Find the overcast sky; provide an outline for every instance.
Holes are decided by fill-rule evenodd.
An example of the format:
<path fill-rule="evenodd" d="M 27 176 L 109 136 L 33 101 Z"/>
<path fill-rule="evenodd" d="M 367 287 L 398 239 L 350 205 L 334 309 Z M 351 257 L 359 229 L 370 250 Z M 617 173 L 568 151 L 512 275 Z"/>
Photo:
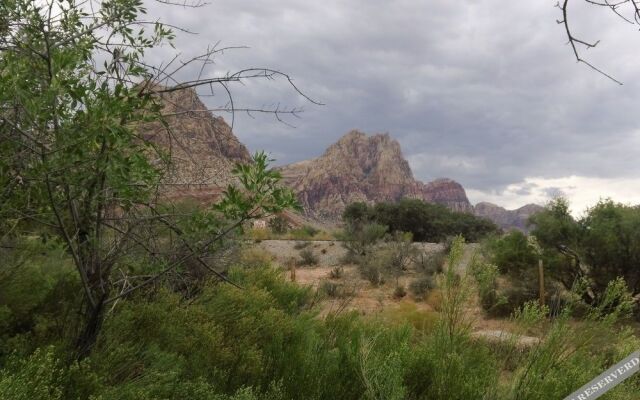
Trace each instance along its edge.
<path fill-rule="evenodd" d="M 150 15 L 199 33 L 195 35 L 179 34 L 175 43 L 184 60 L 219 42 L 219 46 L 246 46 L 250 49 L 227 51 L 204 74 L 212 76 L 248 67 L 269 67 L 288 72 L 305 93 L 326 105 L 319 107 L 304 101 L 284 81 L 254 82 L 232 88 L 237 106 L 257 107 L 274 105 L 306 108 L 300 119 L 289 119 L 295 130 L 267 116 L 236 115 L 234 133 L 253 151 L 264 148 L 282 164 L 316 157 L 351 128 L 370 133 L 387 132 L 398 140 L 417 178 L 426 181 L 443 176 L 463 183 L 472 202 L 491 201 L 512 209 L 528 202 L 543 203 L 559 193 L 568 197 L 578 212 L 605 196 L 623 202 L 640 203 L 640 131 L 638 122 L 640 55 L 640 32 L 601 9 L 582 8 L 577 0 L 572 11 L 574 32 L 589 40 L 601 40 L 599 46 L 584 53 L 592 62 L 625 83 L 620 86 L 576 62 L 566 41 L 555 0 L 475 0 L 460 3 L 447 0 L 336 0 L 314 1 L 292 0 L 214 0 L 210 5 L 196 10 L 150 4 Z M 213 108 L 227 101 L 221 92 L 205 101 Z"/>

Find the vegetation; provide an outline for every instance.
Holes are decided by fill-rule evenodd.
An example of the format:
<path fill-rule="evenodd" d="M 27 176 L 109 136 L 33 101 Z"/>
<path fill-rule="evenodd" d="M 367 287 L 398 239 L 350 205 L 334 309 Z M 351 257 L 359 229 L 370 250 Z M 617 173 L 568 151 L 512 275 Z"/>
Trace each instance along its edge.
<path fill-rule="evenodd" d="M 588 210 L 582 218 L 576 220 L 570 215 L 568 203 L 561 198 L 550 204 L 546 210 L 534 216 L 531 222 L 536 226 L 531 233 L 536 236 L 543 249 L 545 261 L 554 277 L 570 288 L 577 279 L 585 277 L 592 281 L 596 293 L 602 293 L 610 281 L 620 277 L 624 278 L 633 294 L 640 294 L 640 217 L 640 207 L 634 207 L 616 203 L 611 200 L 603 200 Z"/>
<path fill-rule="evenodd" d="M 269 227 L 273 233 L 278 234 L 284 234 L 288 231 L 289 227 L 289 224 L 286 218 L 285 218 L 281 215 L 277 215 L 270 219 L 268 223 Z"/>
<path fill-rule="evenodd" d="M 304 248 L 304 249 L 300 251 L 300 256 L 299 265 L 304 266 L 306 266 L 317 265 L 319 261 L 318 256 L 314 253 L 312 249 L 306 248 Z"/>
<path fill-rule="evenodd" d="M 389 232 L 401 231 L 411 233 L 415 241 L 426 242 L 439 242 L 456 235 L 462 235 L 471 241 L 477 241 L 490 234 L 498 232 L 499 228 L 489 220 L 476 217 L 471 214 L 454 212 L 441 205 L 428 203 L 415 199 L 404 199 L 396 203 L 379 203 L 373 206 L 362 203 L 355 203 L 348 205 L 343 214 L 343 220 L 350 229 L 365 226 L 369 223 L 374 223 L 386 227 Z"/>
<path fill-rule="evenodd" d="M 143 62 L 143 53 L 170 40 L 173 34 L 159 23 L 150 31 L 141 29 L 144 9 L 138 0 L 106 0 L 93 3 L 93 11 L 71 1 L 45 3 L 26 0 L 8 0 L 0 3 L 0 376 L 0 398 L 16 400 L 139 400 L 172 399 L 219 400 L 352 399 L 541 399 L 561 398 L 640 346 L 640 342 L 627 325 L 638 291 L 639 209 L 603 201 L 578 220 L 572 218 L 565 203 L 559 200 L 534 219 L 540 252 L 516 233 L 494 240 L 486 250 L 491 262 L 475 264 L 468 275 L 461 267 L 465 234 L 474 241 L 497 229 L 485 221 L 415 200 L 373 206 L 353 205 L 345 212 L 347 247 L 362 272 L 374 285 L 393 278 L 398 298 L 407 294 L 399 278 L 412 265 L 422 279 L 413 288 L 434 309 L 423 313 L 414 304 L 371 316 L 345 311 L 321 312 L 321 295 L 348 300 L 347 282 L 324 281 L 318 291 L 286 281 L 269 254 L 243 248 L 243 229 L 253 218 L 266 218 L 298 205 L 292 192 L 279 186 L 280 177 L 264 153 L 255 154 L 251 163 L 235 166 L 238 186 L 228 186 L 219 202 L 209 207 L 170 204 L 157 198 L 170 156 L 140 135 L 138 128 L 152 122 L 164 126 L 156 96 L 163 91 L 155 77 L 160 72 Z M 527 300 L 513 302 L 513 341 L 496 344 L 472 336 L 469 304 L 477 291 L 486 310 L 500 302 L 499 274 L 523 277 L 537 258 L 542 257 L 552 277 L 569 287 L 556 311 Z M 635 398 L 640 391 L 640 377 L 635 376 L 601 398 L 611 400 Z M 445 251 L 430 258 L 416 250 L 414 242 L 449 239 Z M 523 352 L 517 349 L 520 334 L 535 330 L 541 340 Z M 322 234 L 310 225 L 288 232 L 301 240 Z M 305 264 L 317 264 L 317 257 L 308 246 L 299 253 Z M 241 80 L 241 74 L 207 84 Z M 339 279 L 344 270 L 336 269 L 332 277 Z"/>

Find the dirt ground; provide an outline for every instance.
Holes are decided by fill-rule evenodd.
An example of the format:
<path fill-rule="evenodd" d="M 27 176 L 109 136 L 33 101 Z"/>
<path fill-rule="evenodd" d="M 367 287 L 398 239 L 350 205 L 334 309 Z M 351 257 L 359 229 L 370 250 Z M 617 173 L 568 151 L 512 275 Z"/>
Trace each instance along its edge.
<path fill-rule="evenodd" d="M 302 248 L 302 242 L 290 240 L 264 240 L 253 245 L 271 254 L 275 262 L 286 270 L 287 278 L 292 279 L 291 267 L 300 259 L 300 252 L 304 249 L 310 249 L 320 260 L 316 266 L 295 267 L 295 282 L 317 288 L 324 282 L 330 282 L 340 286 L 347 296 L 326 299 L 323 304 L 323 314 L 340 311 L 355 310 L 363 315 L 392 314 L 396 311 L 409 309 L 413 312 L 426 313 L 434 313 L 437 306 L 427 295 L 427 299 L 416 299 L 409 293 L 402 299 L 394 298 L 395 280 L 376 287 L 361 277 L 356 265 L 342 263 L 347 251 L 339 241 L 310 241 Z M 486 319 L 476 300 L 469 303 L 468 312 L 471 317 L 474 335 L 486 338 L 500 340 L 513 328 L 509 321 L 500 319 Z M 463 273 L 479 249 L 478 244 L 466 244 L 463 258 L 459 266 L 459 273 Z M 418 275 L 415 271 L 407 270 L 398 282 L 406 288 Z M 424 252 L 435 252 L 442 250 L 442 245 L 430 243 L 415 243 Z M 335 268 L 342 268 L 342 276 L 337 279 L 330 276 Z M 534 343 L 537 338 L 523 338 L 530 343 Z"/>

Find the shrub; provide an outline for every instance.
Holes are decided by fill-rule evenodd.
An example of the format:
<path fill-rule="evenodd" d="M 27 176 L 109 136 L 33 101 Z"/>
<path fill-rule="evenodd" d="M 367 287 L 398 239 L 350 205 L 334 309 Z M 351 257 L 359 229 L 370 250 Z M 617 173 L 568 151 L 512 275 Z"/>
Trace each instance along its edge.
<path fill-rule="evenodd" d="M 397 285 L 394 290 L 393 294 L 394 298 L 398 299 L 403 298 L 405 297 L 407 293 L 405 287 L 401 285 Z"/>
<path fill-rule="evenodd" d="M 242 250 L 239 257 L 238 262 L 242 267 L 253 268 L 265 267 L 270 266 L 274 259 L 274 257 L 272 254 L 265 250 L 257 247 L 250 247 Z"/>
<path fill-rule="evenodd" d="M 399 231 L 412 233 L 414 240 L 426 242 L 438 242 L 449 236 L 464 235 L 469 241 L 476 241 L 485 236 L 499 231 L 498 227 L 490 221 L 467 213 L 460 213 L 452 211 L 441 205 L 429 203 L 416 199 L 404 199 L 395 203 L 378 203 L 374 206 L 369 206 L 363 203 L 357 203 L 347 206 L 343 215 L 343 220 L 347 225 L 360 226 L 372 223 L 384 225 L 392 232 Z"/>
<path fill-rule="evenodd" d="M 433 278 L 424 276 L 418 278 L 414 280 L 409 284 L 409 288 L 410 292 L 414 295 L 416 299 L 424 300 L 429 291 L 431 291 L 435 286 Z"/>
<path fill-rule="evenodd" d="M 344 268 L 341 266 L 337 266 L 333 268 L 332 269 L 330 273 L 330 278 L 335 279 L 340 279 L 343 277 L 344 273 Z"/>
<path fill-rule="evenodd" d="M 499 274 L 498 267 L 489 263 L 473 261 L 469 267 L 470 272 L 476 282 L 481 306 L 489 315 L 504 315 L 504 311 L 502 306 L 508 302 L 506 298 L 498 293 L 498 286 L 497 279 Z"/>
<path fill-rule="evenodd" d="M 4 399 L 21 400 L 63 400 L 63 375 L 59 362 L 55 357 L 52 349 L 38 349 L 28 359 L 22 360 L 11 360 L 8 367 L 0 371 L 0 398 Z"/>
<path fill-rule="evenodd" d="M 252 228 L 248 230 L 247 235 L 250 239 L 252 239 L 257 242 L 261 242 L 262 240 L 266 240 L 270 238 L 270 234 L 269 230 L 262 228 Z"/>
<path fill-rule="evenodd" d="M 435 289 L 427 293 L 426 300 L 426 302 L 433 310 L 438 311 L 442 311 L 443 295 L 442 291 L 439 289 Z"/>
<path fill-rule="evenodd" d="M 325 280 L 323 280 L 320 284 L 319 290 L 331 298 L 334 298 L 339 297 L 339 293 L 340 285 L 337 284 L 333 282 Z"/>
<path fill-rule="evenodd" d="M 366 224 L 348 224 L 342 232 L 337 236 L 342 241 L 342 245 L 347 249 L 347 253 L 352 257 L 357 256 L 365 256 L 378 243 L 383 239 L 388 227 L 374 223 L 368 223 Z"/>
<path fill-rule="evenodd" d="M 370 253 L 357 259 L 359 272 L 364 279 L 366 279 L 375 286 L 377 286 L 384 283 L 384 276 L 383 272 L 386 267 L 388 260 L 379 250 L 374 253 Z"/>
<path fill-rule="evenodd" d="M 289 234 L 293 239 L 302 240 L 307 240 L 312 238 L 321 232 L 319 230 L 309 225 L 304 225 L 304 226 L 291 230 Z"/>
<path fill-rule="evenodd" d="M 331 298 L 345 298 L 353 296 L 355 293 L 355 287 L 351 288 L 347 288 L 344 284 L 339 284 L 326 280 L 324 280 L 320 283 L 319 290 L 326 295 Z"/>
<path fill-rule="evenodd" d="M 299 265 L 303 266 L 312 265 L 316 265 L 320 262 L 318 258 L 315 254 L 312 249 L 304 249 L 300 251 L 300 256 Z"/>
<path fill-rule="evenodd" d="M 276 215 L 268 221 L 268 225 L 272 232 L 276 234 L 282 234 L 286 233 L 289 227 L 288 221 L 282 216 L 280 215 Z"/>
<path fill-rule="evenodd" d="M 427 252 L 429 251 L 421 251 L 417 253 L 415 258 L 416 262 L 415 265 L 418 272 L 429 275 L 433 275 L 444 272 L 443 271 L 444 264 L 446 260 L 446 253 L 443 251 Z"/>
<path fill-rule="evenodd" d="M 295 243 L 293 247 L 297 250 L 300 250 L 307 247 L 312 243 L 308 241 L 299 241 Z"/>

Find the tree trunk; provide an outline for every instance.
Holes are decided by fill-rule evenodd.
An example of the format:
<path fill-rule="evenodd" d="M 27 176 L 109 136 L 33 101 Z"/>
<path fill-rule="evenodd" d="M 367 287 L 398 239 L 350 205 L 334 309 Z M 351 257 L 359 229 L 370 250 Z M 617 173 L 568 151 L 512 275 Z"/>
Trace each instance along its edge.
<path fill-rule="evenodd" d="M 96 342 L 104 320 L 104 314 L 105 302 L 107 298 L 107 294 L 103 294 L 97 301 L 97 305 L 93 306 L 89 305 L 84 321 L 84 326 L 80 334 L 77 339 L 75 347 L 76 349 L 76 359 L 79 361 L 89 356 Z"/>

